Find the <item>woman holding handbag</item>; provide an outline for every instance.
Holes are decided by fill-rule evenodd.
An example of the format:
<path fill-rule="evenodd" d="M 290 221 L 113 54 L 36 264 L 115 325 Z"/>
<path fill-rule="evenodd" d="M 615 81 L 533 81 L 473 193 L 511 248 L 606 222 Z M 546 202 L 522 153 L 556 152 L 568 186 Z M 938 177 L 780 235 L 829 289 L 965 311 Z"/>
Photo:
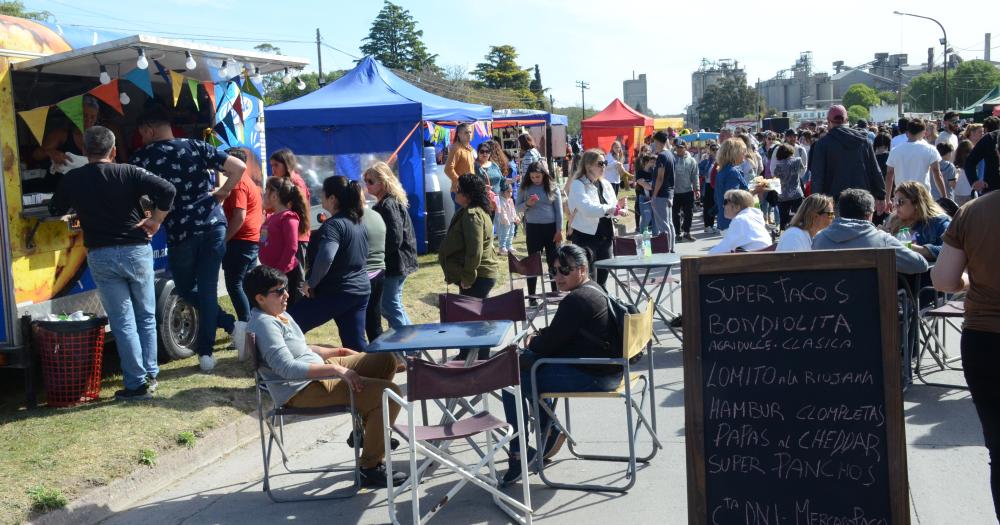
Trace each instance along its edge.
<path fill-rule="evenodd" d="M 603 150 L 594 148 L 584 151 L 571 185 L 568 198 L 570 216 L 568 229 L 572 232 L 572 240 L 576 245 L 590 249 L 594 256 L 594 262 L 613 257 L 612 247 L 614 236 L 613 217 L 628 216 L 625 196 L 615 201 L 615 193 L 610 183 L 602 177 L 607 164 Z M 591 266 L 591 273 L 595 274 L 598 284 L 604 287 L 608 277 L 608 270 L 596 270 Z"/>

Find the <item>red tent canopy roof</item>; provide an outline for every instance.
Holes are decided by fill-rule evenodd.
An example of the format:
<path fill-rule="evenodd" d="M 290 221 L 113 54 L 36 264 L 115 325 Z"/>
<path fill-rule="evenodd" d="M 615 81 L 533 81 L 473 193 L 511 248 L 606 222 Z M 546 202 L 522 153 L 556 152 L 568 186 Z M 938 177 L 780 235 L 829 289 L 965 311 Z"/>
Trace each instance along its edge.
<path fill-rule="evenodd" d="M 628 127 L 653 126 L 653 119 L 640 113 L 616 97 L 604 110 L 582 121 L 582 127 Z"/>

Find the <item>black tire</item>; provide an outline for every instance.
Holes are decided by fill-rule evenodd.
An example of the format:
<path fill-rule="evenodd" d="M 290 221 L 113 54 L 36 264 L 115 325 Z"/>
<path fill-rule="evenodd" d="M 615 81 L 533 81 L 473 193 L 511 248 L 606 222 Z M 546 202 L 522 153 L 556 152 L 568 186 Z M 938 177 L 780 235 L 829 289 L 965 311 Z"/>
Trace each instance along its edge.
<path fill-rule="evenodd" d="M 157 304 L 156 313 L 160 355 L 164 356 L 171 360 L 187 358 L 194 355 L 197 341 L 198 319 L 197 310 L 188 304 L 177 295 L 173 293 L 174 285 L 171 280 L 164 280 L 157 283 Z"/>

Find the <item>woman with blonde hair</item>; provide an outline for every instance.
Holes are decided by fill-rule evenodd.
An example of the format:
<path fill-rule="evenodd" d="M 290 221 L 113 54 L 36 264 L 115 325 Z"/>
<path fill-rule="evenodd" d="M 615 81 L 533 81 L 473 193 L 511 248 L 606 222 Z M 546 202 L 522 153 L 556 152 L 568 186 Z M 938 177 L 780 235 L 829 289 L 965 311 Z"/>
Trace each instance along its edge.
<path fill-rule="evenodd" d="M 611 258 L 614 235 L 613 217 L 627 215 L 626 197 L 616 200 L 612 185 L 602 176 L 607 163 L 604 152 L 596 148 L 584 151 L 568 192 L 569 224 L 573 243 L 590 250 L 595 261 Z M 591 272 L 601 286 L 605 285 L 608 275 L 607 270 L 596 270 L 592 266 Z"/>
<path fill-rule="evenodd" d="M 910 248 L 920 254 L 929 261 L 936 260 L 942 249 L 942 237 L 950 224 L 951 220 L 933 199 L 930 193 L 922 183 L 915 181 L 908 181 L 897 185 L 894 189 L 894 213 L 887 220 L 885 229 L 894 236 L 903 228 L 908 228 L 912 236 Z"/>
<path fill-rule="evenodd" d="M 627 178 L 628 174 L 624 166 L 625 158 L 625 153 L 621 142 L 616 139 L 611 146 L 608 154 L 606 157 L 607 164 L 604 169 L 604 177 L 612 186 L 616 195 L 617 195 L 620 189 L 623 177 Z"/>
<path fill-rule="evenodd" d="M 404 307 L 402 297 L 403 285 L 407 276 L 418 269 L 415 231 L 408 210 L 408 199 L 405 191 L 389 166 L 384 162 L 376 162 L 364 172 L 363 177 L 367 193 L 378 200 L 373 208 L 382 218 L 386 226 L 385 249 L 385 277 L 381 299 L 382 315 L 393 329 L 411 324 Z"/>
<path fill-rule="evenodd" d="M 781 252 L 808 251 L 812 250 L 812 239 L 817 233 L 830 225 L 835 215 L 833 198 L 823 194 L 812 194 L 800 204 L 798 210 L 788 223 L 779 240 L 776 251 Z"/>
<path fill-rule="evenodd" d="M 771 237 L 766 227 L 762 212 L 754 206 L 754 196 L 746 190 L 738 189 L 732 189 L 724 192 L 723 209 L 725 217 L 731 221 L 730 226 L 726 231 L 721 242 L 709 250 L 708 254 L 722 254 L 734 252 L 747 252 L 758 251 L 771 245 Z"/>
<path fill-rule="evenodd" d="M 729 138 L 722 143 L 717 159 L 717 164 L 720 168 L 717 174 L 714 190 L 716 209 L 721 212 L 724 208 L 724 201 L 726 193 L 730 190 L 737 189 L 748 190 L 748 184 L 744 173 L 740 170 L 740 166 L 745 160 L 747 153 L 747 147 L 743 140 L 736 138 Z M 719 230 L 724 230 L 729 227 L 730 218 L 721 213 L 717 221 Z"/>

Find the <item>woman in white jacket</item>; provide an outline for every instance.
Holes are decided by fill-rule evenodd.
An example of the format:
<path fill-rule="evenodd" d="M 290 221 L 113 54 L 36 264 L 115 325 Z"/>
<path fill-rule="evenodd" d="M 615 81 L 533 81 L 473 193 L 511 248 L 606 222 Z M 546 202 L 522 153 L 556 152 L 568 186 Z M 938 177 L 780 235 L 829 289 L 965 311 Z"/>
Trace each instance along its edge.
<path fill-rule="evenodd" d="M 610 183 L 602 177 L 607 164 L 604 152 L 599 149 L 588 149 L 583 153 L 576 172 L 570 185 L 568 197 L 569 217 L 569 229 L 572 235 L 572 241 L 579 246 L 590 249 L 594 256 L 593 261 L 608 259 L 613 256 L 612 248 L 614 233 L 613 217 L 627 215 L 626 198 L 615 200 L 616 195 Z M 608 275 L 607 270 L 596 270 L 596 279 L 601 286 L 605 285 Z M 590 273 L 595 274 L 593 265 Z"/>
<path fill-rule="evenodd" d="M 731 223 L 720 243 L 709 250 L 708 254 L 722 254 L 740 251 L 751 252 L 763 249 L 771 245 L 771 237 L 765 225 L 763 215 L 759 209 L 753 207 L 753 197 L 749 192 L 739 189 L 734 189 L 726 192 L 723 199 L 725 217 L 731 219 Z"/>

